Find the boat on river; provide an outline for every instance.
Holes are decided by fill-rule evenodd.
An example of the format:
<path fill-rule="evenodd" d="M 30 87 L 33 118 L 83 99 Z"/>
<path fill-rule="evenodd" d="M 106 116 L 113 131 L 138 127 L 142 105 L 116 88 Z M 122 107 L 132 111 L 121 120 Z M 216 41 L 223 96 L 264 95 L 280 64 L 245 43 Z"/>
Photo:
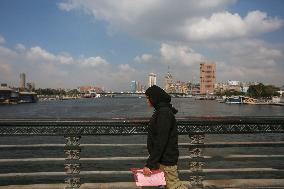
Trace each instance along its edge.
<path fill-rule="evenodd" d="M 244 96 L 231 96 L 233 97 L 229 97 L 225 99 L 225 103 L 228 104 L 243 104 L 243 102 L 245 98 Z"/>
<path fill-rule="evenodd" d="M 19 92 L 19 101 L 17 102 L 22 103 L 36 103 L 38 101 L 37 94 L 38 93 L 32 92 Z"/>
<path fill-rule="evenodd" d="M 253 98 L 247 97 L 245 97 L 245 99 L 243 101 L 244 104 L 257 104 L 257 100 Z"/>
<path fill-rule="evenodd" d="M 12 89 L 7 87 L 0 87 L 0 104 L 17 104 L 18 102 L 19 97 L 19 93 Z"/>
<path fill-rule="evenodd" d="M 38 101 L 37 94 L 34 92 L 19 92 L 13 89 L 6 87 L 0 87 L 0 104 L 10 104 L 27 103 L 35 103 Z"/>

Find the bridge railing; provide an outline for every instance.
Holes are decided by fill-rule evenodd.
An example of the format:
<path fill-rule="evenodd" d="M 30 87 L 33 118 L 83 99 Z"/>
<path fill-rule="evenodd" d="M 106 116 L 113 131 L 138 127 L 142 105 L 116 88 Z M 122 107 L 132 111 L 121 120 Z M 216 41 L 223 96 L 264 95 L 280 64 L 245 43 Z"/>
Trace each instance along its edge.
<path fill-rule="evenodd" d="M 284 177 L 284 117 L 187 117 L 189 118 L 178 118 L 178 130 L 179 134 L 184 140 L 179 145 L 182 152 L 179 168 L 182 179 L 188 181 L 196 188 L 202 188 L 211 185 L 220 187 L 241 185 L 244 186 L 257 184 L 263 186 L 270 186 L 274 185 L 284 187 L 283 181 Z M 11 137 L 17 141 L 17 136 L 56 136 L 65 138 L 65 144 L 0 144 L 1 152 L 2 153 L 9 149 L 13 149 L 15 153 L 20 150 L 26 148 L 32 148 L 32 152 L 41 151 L 49 147 L 60 147 L 64 151 L 65 157 L 55 158 L 48 157 L 36 158 L 31 154 L 32 158 L 21 158 L 17 159 L 13 157 L 13 153 L 9 152 L 10 156 L 5 158 L 0 158 L 0 167 L 4 167 L 7 169 L 1 171 L 0 176 L 1 185 L 11 185 L 10 181 L 20 177 L 26 178 L 37 177 L 44 178 L 52 176 L 60 179 L 65 177 L 65 188 L 70 189 L 80 188 L 83 179 L 87 175 L 131 175 L 128 166 L 123 170 L 82 170 L 82 163 L 87 162 L 93 164 L 102 160 L 104 165 L 110 162 L 117 162 L 118 167 L 121 161 L 137 161 L 144 162 L 147 156 L 145 144 L 131 143 L 118 144 L 114 140 L 112 144 L 81 144 L 81 137 L 90 136 L 119 136 L 123 137 L 132 136 L 144 136 L 147 132 L 148 119 L 90 120 L 92 119 L 62 119 L 58 120 L 50 119 L 35 119 L 31 120 L 23 119 L 2 119 L 0 122 L 0 136 L 3 138 Z M 128 148 L 132 147 L 144 149 L 143 153 L 140 157 L 126 155 L 122 156 L 104 157 L 82 157 L 82 151 L 91 148 L 106 148 L 110 146 L 120 148 Z M 60 162 L 64 165 L 65 173 L 51 170 L 43 172 L 38 171 L 30 172 L 16 172 L 11 165 L 15 163 L 26 162 L 30 163 L 33 171 L 40 164 L 45 164 L 45 162 Z M 27 179 L 23 179 L 21 184 L 32 184 L 31 180 Z M 40 183 L 47 180 L 40 179 L 36 181 Z M 108 182 L 114 182 L 111 178 Z M 238 151 L 243 148 L 244 150 Z"/>

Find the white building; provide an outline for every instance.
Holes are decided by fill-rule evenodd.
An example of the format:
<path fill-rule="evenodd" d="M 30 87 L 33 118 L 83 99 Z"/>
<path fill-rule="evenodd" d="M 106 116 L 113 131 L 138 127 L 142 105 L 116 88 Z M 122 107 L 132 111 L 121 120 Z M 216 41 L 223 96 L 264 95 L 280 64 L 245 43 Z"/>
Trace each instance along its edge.
<path fill-rule="evenodd" d="M 26 85 L 26 77 L 25 73 L 21 73 L 20 76 L 20 84 L 19 88 L 24 89 L 25 89 Z"/>
<path fill-rule="evenodd" d="M 156 85 L 156 74 L 152 73 L 149 73 L 148 78 L 148 86 L 151 87 L 151 86 Z"/>
<path fill-rule="evenodd" d="M 235 86 L 236 86 L 240 85 L 240 81 L 228 80 L 228 85 Z"/>
<path fill-rule="evenodd" d="M 284 96 L 284 84 L 282 87 L 281 86 L 279 91 L 276 91 L 281 95 L 279 96 Z"/>
<path fill-rule="evenodd" d="M 248 89 L 250 88 L 246 86 L 242 86 L 244 87 L 240 87 L 240 91 L 246 93 L 247 93 Z"/>

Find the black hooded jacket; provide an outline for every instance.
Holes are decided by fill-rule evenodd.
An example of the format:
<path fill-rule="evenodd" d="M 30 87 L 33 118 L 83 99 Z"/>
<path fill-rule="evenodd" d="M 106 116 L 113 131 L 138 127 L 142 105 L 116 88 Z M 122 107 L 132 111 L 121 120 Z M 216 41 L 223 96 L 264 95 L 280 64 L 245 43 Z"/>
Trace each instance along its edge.
<path fill-rule="evenodd" d="M 147 143 L 147 147 L 149 154 L 149 158 L 147 159 L 146 166 L 151 169 L 159 169 L 158 163 L 169 166 L 177 165 L 179 153 L 178 148 L 178 137 L 177 126 L 176 122 L 175 115 L 177 111 L 170 103 L 172 98 L 162 89 L 154 85 L 146 90 L 145 94 L 148 96 L 151 103 L 154 106 L 155 110 L 150 120 L 148 127 Z"/>

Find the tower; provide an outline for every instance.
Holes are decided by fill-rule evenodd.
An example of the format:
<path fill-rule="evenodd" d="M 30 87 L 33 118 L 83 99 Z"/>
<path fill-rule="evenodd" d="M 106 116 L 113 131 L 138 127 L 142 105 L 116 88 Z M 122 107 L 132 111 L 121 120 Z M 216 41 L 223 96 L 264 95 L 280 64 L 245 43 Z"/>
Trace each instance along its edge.
<path fill-rule="evenodd" d="M 131 80 L 131 92 L 134 93 L 137 91 L 137 83 L 134 79 L 132 82 Z"/>
<path fill-rule="evenodd" d="M 216 71 L 216 64 L 214 63 L 203 62 L 201 63 L 200 64 L 200 94 L 206 94 L 213 93 L 214 91 L 214 87 L 216 80 L 216 75 L 215 77 Z"/>
<path fill-rule="evenodd" d="M 164 88 L 167 93 L 172 93 L 176 92 L 175 87 L 175 85 L 173 81 L 173 78 L 169 70 L 169 65 L 168 68 L 168 72 L 166 76 L 164 78 L 165 87 Z"/>
<path fill-rule="evenodd" d="M 152 73 L 149 73 L 148 78 L 148 86 L 151 87 L 151 86 L 156 85 L 156 74 Z"/>
<path fill-rule="evenodd" d="M 21 73 L 20 76 L 20 83 L 19 88 L 23 90 L 24 88 L 25 90 L 26 77 L 25 73 Z"/>

